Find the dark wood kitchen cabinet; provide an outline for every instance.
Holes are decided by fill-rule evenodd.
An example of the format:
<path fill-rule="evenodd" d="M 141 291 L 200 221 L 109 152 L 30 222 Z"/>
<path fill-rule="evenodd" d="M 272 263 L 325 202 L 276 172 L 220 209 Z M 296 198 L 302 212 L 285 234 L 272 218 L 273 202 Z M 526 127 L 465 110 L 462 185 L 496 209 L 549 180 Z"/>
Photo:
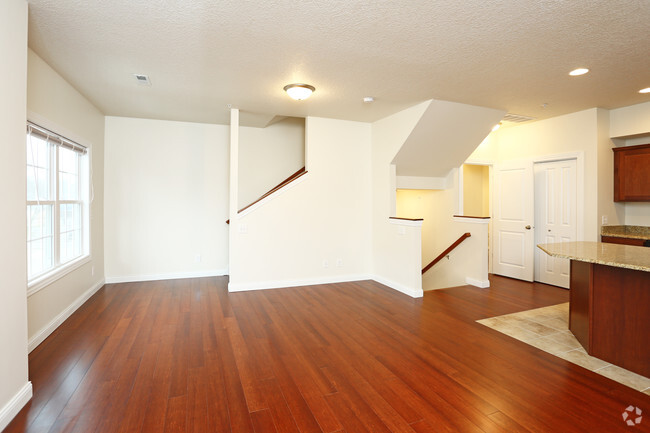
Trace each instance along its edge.
<path fill-rule="evenodd" d="M 631 146 L 613 148 L 614 154 L 614 202 L 639 202 L 650 201 L 650 144 Z"/>

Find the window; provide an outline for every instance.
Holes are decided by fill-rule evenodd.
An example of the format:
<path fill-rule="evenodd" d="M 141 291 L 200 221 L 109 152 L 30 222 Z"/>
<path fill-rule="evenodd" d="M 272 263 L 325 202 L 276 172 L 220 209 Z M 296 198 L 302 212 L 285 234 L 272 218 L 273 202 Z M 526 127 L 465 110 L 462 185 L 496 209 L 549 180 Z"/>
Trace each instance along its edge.
<path fill-rule="evenodd" d="M 62 270 L 88 256 L 89 244 L 88 216 L 89 212 L 88 199 L 89 173 L 88 153 L 86 148 L 46 129 L 30 123 L 27 127 L 26 151 L 27 155 L 27 247 L 28 279 L 30 286 L 56 275 Z"/>

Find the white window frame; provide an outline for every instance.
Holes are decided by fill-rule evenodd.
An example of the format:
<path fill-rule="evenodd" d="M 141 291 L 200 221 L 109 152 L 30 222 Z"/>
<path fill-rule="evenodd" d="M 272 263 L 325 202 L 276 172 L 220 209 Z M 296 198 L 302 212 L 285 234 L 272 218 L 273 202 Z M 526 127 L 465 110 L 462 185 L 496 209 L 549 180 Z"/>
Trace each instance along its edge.
<path fill-rule="evenodd" d="M 62 145 L 53 142 L 54 150 L 50 152 L 50 192 L 48 200 L 26 200 L 26 210 L 31 205 L 52 205 L 53 235 L 53 258 L 54 266 L 28 280 L 27 296 L 30 296 L 83 265 L 91 261 L 90 236 L 91 229 L 90 225 L 91 177 L 91 152 L 89 147 L 82 145 L 33 122 L 29 121 L 28 126 L 55 139 L 66 143 L 66 147 L 73 146 L 83 149 L 83 155 L 77 159 L 78 167 L 78 200 L 60 200 L 59 179 L 59 151 Z M 60 263 L 61 233 L 60 206 L 66 204 L 79 204 L 81 211 L 80 219 L 81 229 L 81 255 L 64 263 Z"/>

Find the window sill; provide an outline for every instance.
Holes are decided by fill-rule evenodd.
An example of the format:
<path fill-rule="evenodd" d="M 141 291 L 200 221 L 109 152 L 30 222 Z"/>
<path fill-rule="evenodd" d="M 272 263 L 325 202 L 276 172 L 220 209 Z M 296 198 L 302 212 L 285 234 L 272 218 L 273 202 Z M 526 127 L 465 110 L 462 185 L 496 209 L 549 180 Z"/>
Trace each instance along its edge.
<path fill-rule="evenodd" d="M 47 274 L 43 275 L 28 283 L 27 292 L 27 298 L 33 295 L 61 278 L 85 264 L 91 261 L 91 255 L 84 255 L 75 260 L 60 267 Z"/>

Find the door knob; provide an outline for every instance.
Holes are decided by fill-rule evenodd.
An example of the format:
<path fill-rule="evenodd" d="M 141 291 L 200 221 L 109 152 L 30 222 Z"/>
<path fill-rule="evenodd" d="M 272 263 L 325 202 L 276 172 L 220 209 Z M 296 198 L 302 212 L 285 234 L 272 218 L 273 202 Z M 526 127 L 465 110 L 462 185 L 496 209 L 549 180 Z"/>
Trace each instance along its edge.
<path fill-rule="evenodd" d="M 531 226 L 530 225 L 526 225 L 525 228 L 526 230 L 530 230 L 531 228 Z"/>

